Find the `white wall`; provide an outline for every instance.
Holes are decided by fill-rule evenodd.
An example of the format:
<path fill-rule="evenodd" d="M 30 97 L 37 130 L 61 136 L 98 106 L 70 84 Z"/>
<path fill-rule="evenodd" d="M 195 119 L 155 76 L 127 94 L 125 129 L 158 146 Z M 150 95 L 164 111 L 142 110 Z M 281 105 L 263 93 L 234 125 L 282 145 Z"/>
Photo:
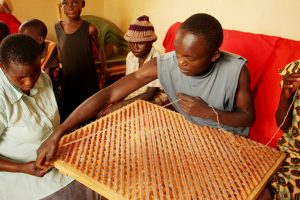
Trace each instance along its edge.
<path fill-rule="evenodd" d="M 299 24 L 300 14 L 299 10 L 300 6 L 300 0 L 212 0 L 153 0 L 149 1 L 139 0 L 104 0 L 104 16 L 111 19 L 124 31 L 126 30 L 130 22 L 139 16 L 144 14 L 149 15 L 151 21 L 155 27 L 158 35 L 158 40 L 155 44 L 155 46 L 162 50 L 162 40 L 169 26 L 176 21 L 183 21 L 191 15 L 195 13 L 204 12 L 212 15 L 216 17 L 226 29 L 233 29 L 257 33 L 269 34 L 297 40 L 300 40 L 300 28 Z"/>
<path fill-rule="evenodd" d="M 22 22 L 32 18 L 37 18 L 43 21 L 47 25 L 48 31 L 48 36 L 47 38 L 55 41 L 56 39 L 54 28 L 54 24 L 58 22 L 58 5 L 61 0 L 5 0 L 8 4 L 11 9 L 12 7 L 12 13 Z M 94 15 L 103 16 L 104 11 L 103 9 L 104 7 L 103 0 L 86 0 L 86 6 L 87 7 L 83 8 L 82 14 L 92 14 Z"/>
<path fill-rule="evenodd" d="M 146 0 L 86 0 L 86 8 L 83 9 L 83 14 L 91 14 L 105 17 L 113 22 L 121 28 L 125 32 L 130 22 L 139 16 L 145 14 L 149 16 L 151 21 L 155 27 L 158 37 L 158 41 L 154 44 L 158 49 L 163 50 L 161 43 L 168 28 L 171 24 L 177 21 L 183 21 L 192 14 L 202 12 L 208 13 L 216 17 L 226 29 L 233 29 L 279 36 L 296 40 L 300 40 L 300 28 L 299 24 L 300 14 L 299 10 L 300 6 L 300 0 Z M 55 36 L 53 27 L 57 20 L 57 5 L 60 0 L 6 0 L 11 7 L 15 16 L 22 21 L 32 18 L 39 18 L 45 22 L 49 30 L 48 38 L 55 40 Z"/>

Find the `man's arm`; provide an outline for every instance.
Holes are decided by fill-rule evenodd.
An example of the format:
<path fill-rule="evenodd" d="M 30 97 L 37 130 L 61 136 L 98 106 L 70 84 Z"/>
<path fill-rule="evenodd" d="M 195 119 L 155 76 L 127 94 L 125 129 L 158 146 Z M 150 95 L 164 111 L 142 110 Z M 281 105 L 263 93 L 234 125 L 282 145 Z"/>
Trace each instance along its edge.
<path fill-rule="evenodd" d="M 101 47 L 100 44 L 98 35 L 99 33 L 97 29 L 94 24 L 90 24 L 89 29 L 89 35 L 93 46 L 96 48 L 97 52 L 97 57 L 99 60 L 101 64 L 102 69 L 106 70 L 106 66 L 104 54 L 104 50 L 103 52 L 104 47 Z"/>
<path fill-rule="evenodd" d="M 106 79 L 109 75 L 108 68 L 107 70 L 107 65 L 105 60 L 104 47 L 101 46 L 98 38 L 98 31 L 95 25 L 94 24 L 90 24 L 89 29 L 89 36 L 91 44 L 90 45 L 93 53 L 94 59 L 94 61 L 100 61 L 101 66 L 97 65 L 96 64 L 97 69 L 96 69 L 98 77 L 100 89 L 104 88 L 105 86 L 104 84 Z"/>
<path fill-rule="evenodd" d="M 247 127 L 253 124 L 254 118 L 254 109 L 252 96 L 250 88 L 250 77 L 249 72 L 246 65 L 244 65 L 241 70 L 237 89 L 235 97 L 235 107 L 234 111 L 230 112 L 223 111 L 211 108 L 210 106 L 199 97 L 194 97 L 188 96 L 184 94 L 178 94 L 178 98 L 181 99 L 180 104 L 183 111 L 190 115 L 203 118 L 206 118 L 217 122 L 219 120 L 220 123 L 234 127 Z M 216 112 L 218 113 L 218 119 Z"/>
<path fill-rule="evenodd" d="M 147 90 L 144 92 L 132 98 L 120 101 L 115 104 L 109 106 L 100 112 L 101 113 L 99 117 L 105 116 L 106 115 L 131 103 L 137 100 L 139 100 L 152 101 L 154 96 L 159 89 L 158 87 L 147 87 Z"/>
<path fill-rule="evenodd" d="M 58 82 L 57 77 L 55 73 L 59 70 L 59 64 L 58 53 L 58 49 L 56 45 L 53 51 L 52 51 L 50 56 L 45 66 L 44 65 L 44 70 L 51 78 L 52 82 Z"/>
<path fill-rule="evenodd" d="M 89 98 L 77 107 L 71 114 L 51 135 L 40 147 L 37 152 L 38 156 L 37 157 L 36 163 L 39 168 L 44 168 L 43 164 L 48 165 L 51 160 L 55 154 L 57 147 L 58 142 L 60 138 L 74 128 L 78 126 L 81 122 L 85 121 L 98 114 L 100 110 L 108 105 L 118 101 L 122 99 L 132 92 L 139 88 L 156 79 L 157 79 L 157 63 L 156 58 L 154 58 L 146 63 L 137 71 L 122 78 L 114 83 L 108 87 L 101 90 Z"/>

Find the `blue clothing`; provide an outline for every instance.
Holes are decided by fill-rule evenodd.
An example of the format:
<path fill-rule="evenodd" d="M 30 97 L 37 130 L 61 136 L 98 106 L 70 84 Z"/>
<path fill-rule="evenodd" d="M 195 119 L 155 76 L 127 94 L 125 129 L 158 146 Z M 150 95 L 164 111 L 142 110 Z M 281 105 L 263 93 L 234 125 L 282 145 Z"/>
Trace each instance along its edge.
<path fill-rule="evenodd" d="M 172 52 L 158 56 L 157 59 L 158 77 L 171 102 L 177 100 L 176 93 L 183 93 L 190 96 L 196 96 L 200 97 L 208 104 L 222 111 L 234 111 L 234 103 L 236 90 L 238 85 L 239 77 L 242 68 L 246 61 L 247 60 L 239 56 L 224 52 L 222 52 L 220 57 L 214 64 L 213 68 L 206 74 L 202 76 L 185 76 L 179 69 L 176 57 L 175 51 Z M 177 111 L 182 114 L 190 121 L 199 125 L 207 125 L 213 127 L 218 127 L 217 122 L 207 119 L 205 119 L 188 115 L 182 111 L 179 102 L 175 102 L 174 106 Z M 229 131 L 237 133 L 240 135 L 247 136 L 250 128 L 246 127 L 237 128 L 228 126 L 221 124 L 221 127 Z"/>
<path fill-rule="evenodd" d="M 35 161 L 36 157 L 36 151 L 40 145 L 52 132 L 59 124 L 59 114 L 50 78 L 46 74 L 42 72 L 34 87 L 30 90 L 30 95 L 25 94 L 13 85 L 0 69 L 0 156 L 21 163 Z M 61 174 L 54 169 L 41 178 L 22 173 L 15 173 L 0 171 L 0 200 L 16 200 L 14 199 L 31 200 L 40 199 L 53 193 L 70 183 L 72 179 Z"/>

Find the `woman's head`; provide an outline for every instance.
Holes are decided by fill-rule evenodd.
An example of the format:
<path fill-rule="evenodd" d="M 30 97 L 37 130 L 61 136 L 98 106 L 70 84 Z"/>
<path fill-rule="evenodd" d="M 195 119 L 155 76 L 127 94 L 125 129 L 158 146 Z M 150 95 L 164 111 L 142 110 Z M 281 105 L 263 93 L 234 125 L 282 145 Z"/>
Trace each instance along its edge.
<path fill-rule="evenodd" d="M 151 50 L 153 42 L 157 41 L 157 37 L 155 33 L 154 28 L 152 24 L 149 20 L 148 16 L 143 15 L 138 18 L 130 24 L 128 29 L 125 35 L 124 36 L 125 40 L 129 42 L 130 45 L 129 45 L 132 52 L 136 57 L 142 58 L 148 54 Z"/>
<path fill-rule="evenodd" d="M 41 72 L 40 63 L 40 47 L 36 41 L 29 36 L 22 34 L 15 34 L 6 37 L 2 42 L 0 46 L 0 56 L 1 68 L 7 77 L 11 82 L 14 85 L 18 88 L 20 88 L 23 92 L 28 94 L 35 84 L 38 79 Z"/>
<path fill-rule="evenodd" d="M 220 54 L 219 47 L 221 46 L 223 39 L 223 30 L 220 23 L 213 17 L 207 14 L 201 13 L 192 16 L 185 20 L 180 28 L 176 34 L 174 45 L 176 53 L 178 64 L 181 71 L 185 74 L 191 76 L 197 75 L 201 75 L 207 73 L 211 68 L 213 63 L 219 58 Z"/>

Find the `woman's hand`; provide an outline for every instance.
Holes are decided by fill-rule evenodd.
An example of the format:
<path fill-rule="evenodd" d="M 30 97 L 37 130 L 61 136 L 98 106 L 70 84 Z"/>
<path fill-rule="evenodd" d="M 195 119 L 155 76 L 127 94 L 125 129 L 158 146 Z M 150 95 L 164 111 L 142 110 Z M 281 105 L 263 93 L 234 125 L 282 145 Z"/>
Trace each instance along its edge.
<path fill-rule="evenodd" d="M 50 137 L 43 142 L 37 151 L 37 158 L 35 162 L 36 166 L 41 170 L 43 171 L 49 169 L 50 163 L 54 157 L 56 153 L 59 139 L 54 138 L 50 136 Z"/>
<path fill-rule="evenodd" d="M 34 161 L 30 161 L 32 162 L 28 162 L 26 163 L 20 164 L 20 171 L 27 174 L 39 177 L 42 177 L 43 176 L 52 169 L 52 166 L 45 167 L 44 169 L 41 169 L 37 167 Z"/>
<path fill-rule="evenodd" d="M 288 99 L 292 97 L 292 96 L 296 91 L 298 88 L 300 81 L 300 73 L 295 73 L 287 75 L 286 75 L 283 80 L 282 93 L 284 97 Z"/>

